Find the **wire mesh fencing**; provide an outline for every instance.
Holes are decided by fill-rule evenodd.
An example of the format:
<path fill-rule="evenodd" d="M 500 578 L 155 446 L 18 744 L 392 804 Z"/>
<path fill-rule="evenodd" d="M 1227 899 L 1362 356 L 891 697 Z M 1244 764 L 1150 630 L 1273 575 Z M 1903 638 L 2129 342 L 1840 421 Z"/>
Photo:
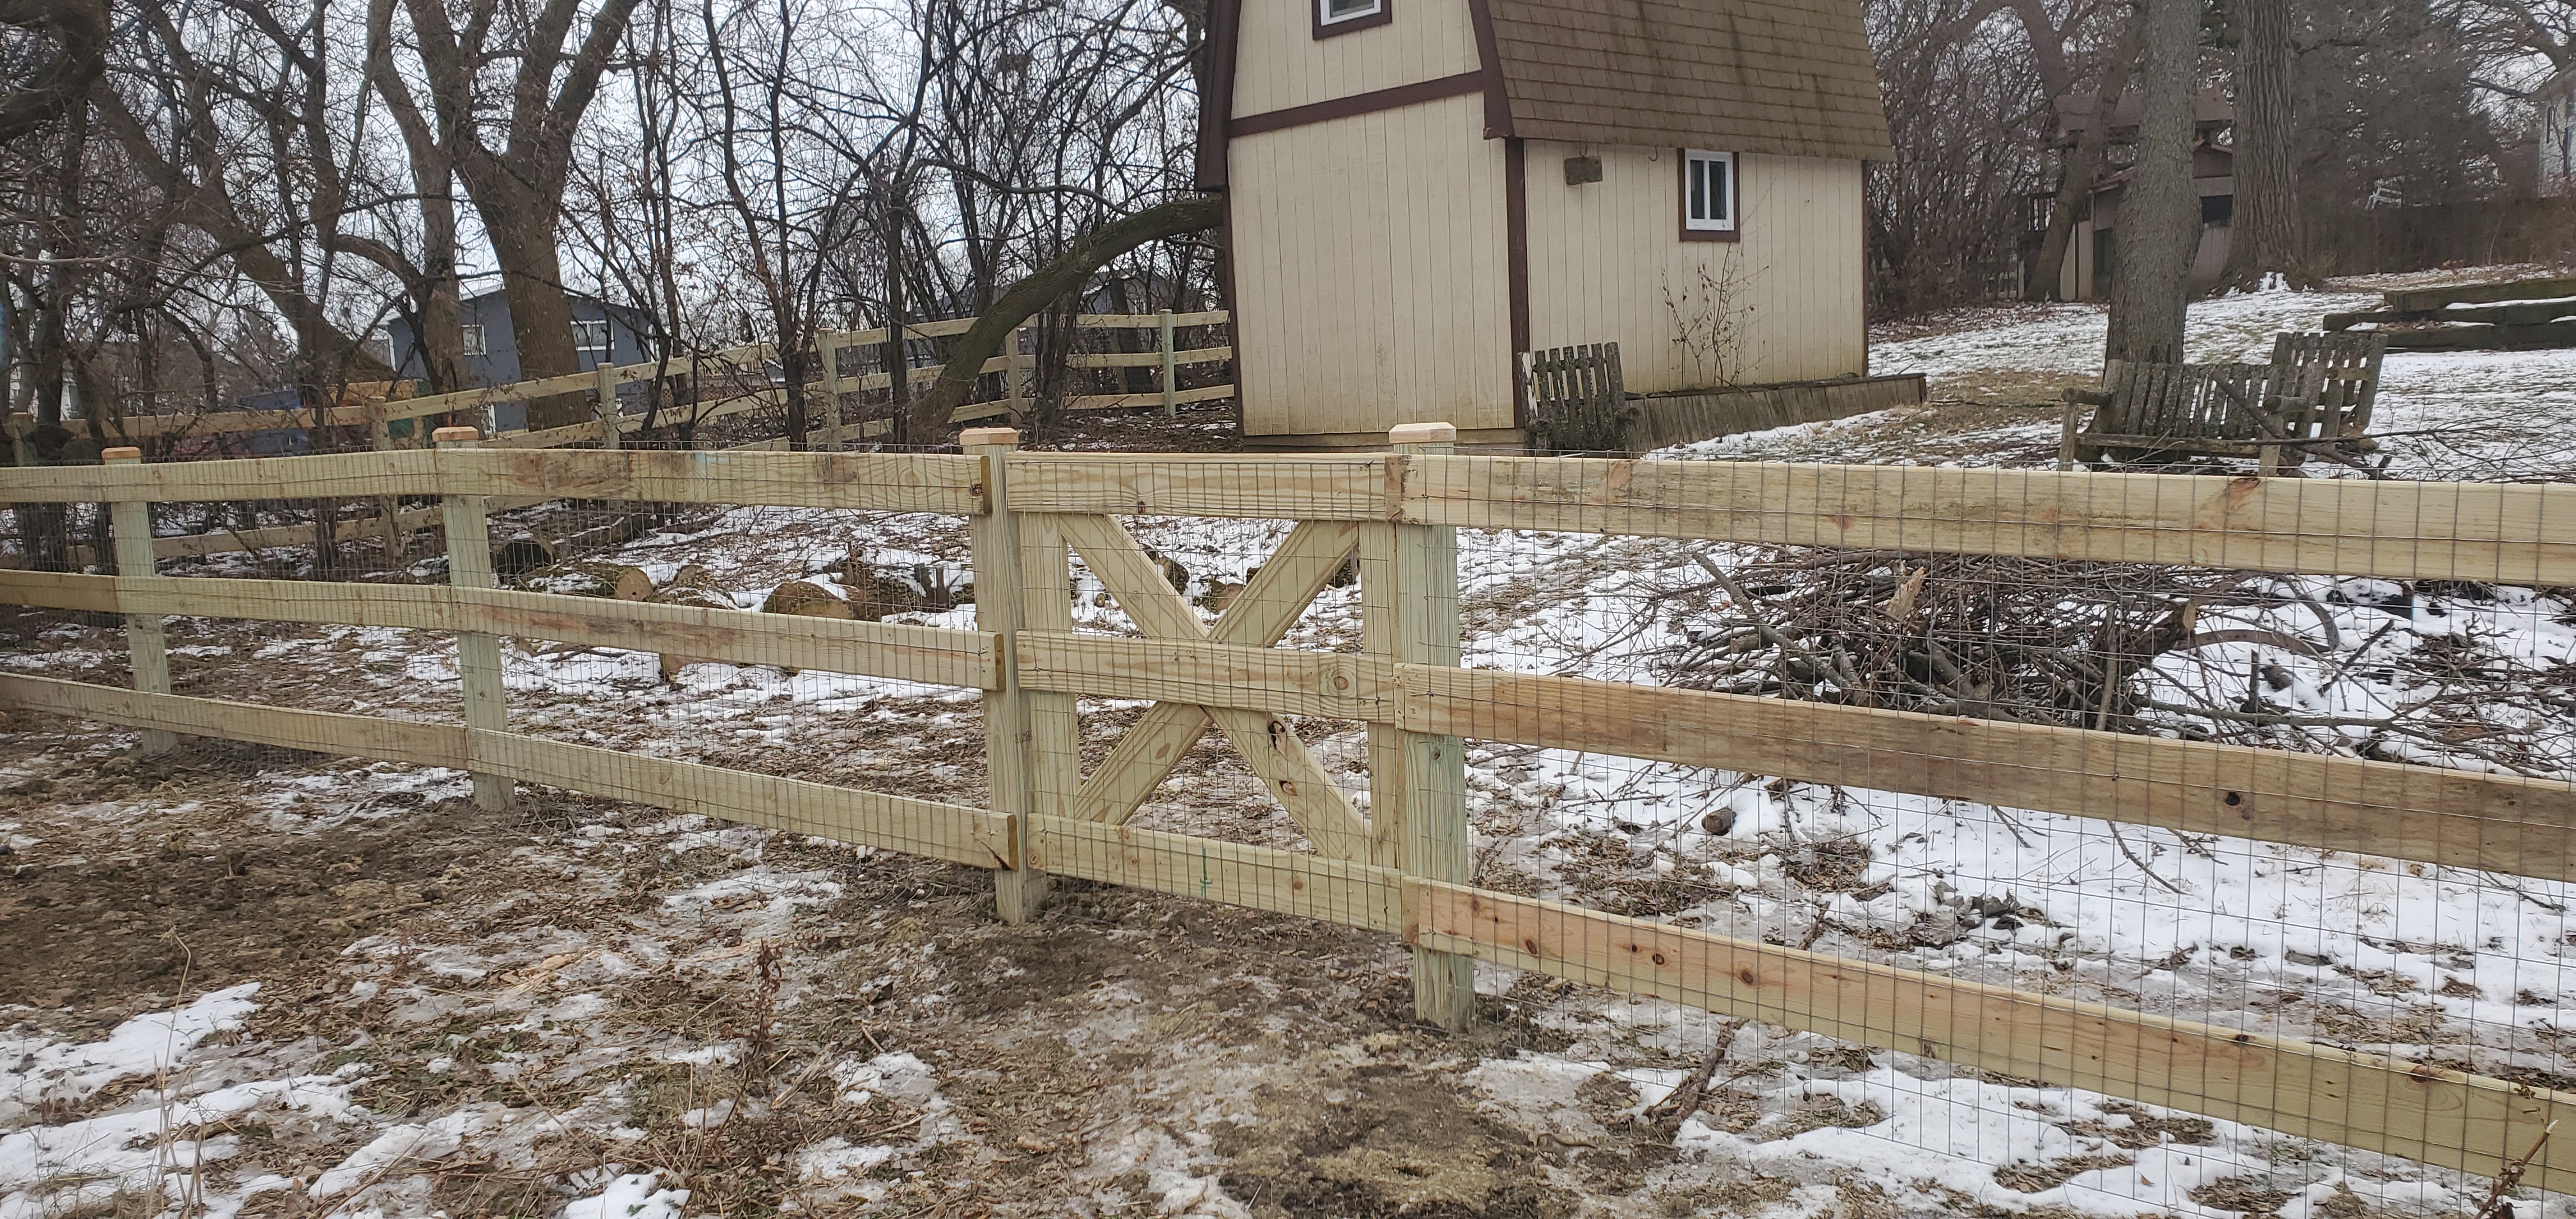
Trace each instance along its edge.
<path fill-rule="evenodd" d="M 1622 1079 L 1659 1140 L 1693 1155 L 1892 1163 L 1886 1179 L 1934 1205 L 2239 1210 L 2475 1207 L 2499 1176 L 2562 1191 L 2576 1175 L 2545 1141 L 2576 1076 L 2563 1052 L 2571 847 L 2568 555 L 2556 489 L 1452 457 L 1433 450 L 1307 458 L 1012 454 L 969 440 L 969 457 L 715 462 L 665 500 L 567 497 L 559 469 L 476 466 L 528 493 L 484 502 L 494 593 L 448 627 L 511 638 L 498 666 L 519 754 L 474 755 L 477 769 L 758 820 L 1022 872 L 1126 885 L 1403 936 L 1420 1017 L 1498 1023 L 1522 1049 Z M 468 680 L 461 650 L 359 637 L 296 661 L 346 704 L 403 705 L 388 682 L 328 682 L 384 653 L 443 699 Z M 438 586 L 457 577 L 451 554 L 359 530 L 339 560 L 277 570 Z M 986 511 L 834 507 L 864 479 L 971 479 Z M 757 617 L 819 623 L 757 655 L 727 630 Z M 601 625 L 641 614 L 693 625 L 644 637 Z"/>

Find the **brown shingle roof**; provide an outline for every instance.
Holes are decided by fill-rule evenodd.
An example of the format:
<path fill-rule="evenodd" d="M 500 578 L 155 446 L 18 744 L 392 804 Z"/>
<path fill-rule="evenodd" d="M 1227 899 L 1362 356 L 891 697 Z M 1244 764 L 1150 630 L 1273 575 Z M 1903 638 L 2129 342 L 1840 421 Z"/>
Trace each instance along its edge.
<path fill-rule="evenodd" d="M 1613 145 L 1711 148 L 1730 151 L 1883 160 L 1893 155 L 1859 0 L 1487 0 L 1514 134 L 1527 138 Z"/>

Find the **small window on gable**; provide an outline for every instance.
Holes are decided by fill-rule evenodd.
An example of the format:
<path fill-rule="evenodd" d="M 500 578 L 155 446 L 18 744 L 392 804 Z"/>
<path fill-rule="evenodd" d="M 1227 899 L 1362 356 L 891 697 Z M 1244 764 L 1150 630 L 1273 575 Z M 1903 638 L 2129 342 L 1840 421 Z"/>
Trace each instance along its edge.
<path fill-rule="evenodd" d="M 1683 229 L 1686 234 L 1731 234 L 1736 232 L 1738 218 L 1736 159 L 1734 152 L 1686 150 L 1682 159 L 1682 197 Z"/>
<path fill-rule="evenodd" d="M 1314 35 L 1318 38 L 1383 24 L 1391 20 L 1391 0 L 1309 0 L 1314 6 Z"/>
<path fill-rule="evenodd" d="M 608 362 L 610 341 L 608 321 L 602 320 L 577 320 L 572 323 L 573 343 L 577 359 L 588 358 L 592 367 Z"/>
<path fill-rule="evenodd" d="M 466 356 L 483 356 L 487 354 L 485 328 L 479 324 L 466 324 L 461 327 L 461 344 L 462 354 Z"/>

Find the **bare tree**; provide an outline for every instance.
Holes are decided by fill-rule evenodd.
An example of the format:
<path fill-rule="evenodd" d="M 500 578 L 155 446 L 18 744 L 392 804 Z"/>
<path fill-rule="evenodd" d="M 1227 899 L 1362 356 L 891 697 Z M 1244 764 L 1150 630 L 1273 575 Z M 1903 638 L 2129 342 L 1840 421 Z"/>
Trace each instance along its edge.
<path fill-rule="evenodd" d="M 2142 85 L 2144 96 L 2136 151 L 2119 218 L 2120 252 L 2111 301 L 2105 359 L 2172 363 L 2183 360 L 2187 274 L 2199 231 L 2198 200 L 2191 175 L 2202 0 L 2144 0 Z"/>
<path fill-rule="evenodd" d="M 523 377 L 542 378 L 578 371 L 558 238 L 575 131 L 592 102 L 638 0 L 601 0 L 575 48 L 569 45 L 581 7 L 579 0 L 548 0 L 534 11 L 495 0 L 469 0 L 461 27 L 453 21 L 445 0 L 404 0 L 413 52 L 435 117 L 421 116 L 401 91 L 385 90 L 385 98 L 404 130 L 432 133 L 445 159 L 465 185 L 500 269 Z M 591 412 L 589 394 L 566 394 L 529 403 L 529 426 L 540 429 L 580 422 Z M 512 60 L 503 103 L 488 76 Z M 504 108 L 507 114 L 495 132 L 487 113 Z"/>
<path fill-rule="evenodd" d="M 106 6 L 98 0 L 0 0 L 0 22 L 52 44 L 51 52 L 33 67 L 25 69 L 23 79 L 0 92 L 0 143 L 21 138 L 60 117 L 81 100 L 104 70 L 106 45 L 109 34 Z"/>
<path fill-rule="evenodd" d="M 2270 274 L 2281 274 L 2295 287 L 2315 287 L 2316 279 L 2306 270 L 2302 218 L 2296 193 L 2295 126 L 2292 110 L 2292 48 L 2289 0 L 2229 0 L 2237 35 L 2234 112 L 2234 200 L 2226 278 L 2232 286 L 2255 288 Z"/>
<path fill-rule="evenodd" d="M 2139 24 L 2134 17 L 2124 20 L 2093 76 L 2089 92 L 2081 88 L 2076 57 L 2069 52 L 2102 18 L 2097 6 L 2075 5 L 2059 18 L 2040 0 L 2012 0 L 2013 11 L 2031 45 L 2032 62 L 2047 93 L 2055 129 L 2072 135 L 2060 143 L 2059 173 L 2040 250 L 2024 281 L 2024 299 L 2056 299 L 2076 219 L 2089 207 L 2093 190 L 2109 164 L 2112 108 L 2125 93 L 2138 57 Z M 2078 122 L 2061 109 L 2080 96 L 2095 99 L 2090 121 Z"/>

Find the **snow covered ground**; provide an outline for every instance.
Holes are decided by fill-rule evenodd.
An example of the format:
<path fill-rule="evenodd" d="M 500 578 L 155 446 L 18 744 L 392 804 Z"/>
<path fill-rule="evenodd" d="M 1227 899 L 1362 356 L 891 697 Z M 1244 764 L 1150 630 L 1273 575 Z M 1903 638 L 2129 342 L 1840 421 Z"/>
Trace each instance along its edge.
<path fill-rule="evenodd" d="M 1969 311 L 1903 326 L 1871 348 L 1872 372 L 1927 374 L 1935 407 L 1719 439 L 1685 449 L 1688 456 L 1939 464 L 2041 465 L 2053 460 L 2059 432 L 2059 390 L 2095 384 L 2101 361 L 2107 317 L 2099 304 L 2065 304 Z M 2386 358 L 2372 426 L 2391 458 L 2389 477 L 2449 480 L 2555 480 L 2576 474 L 2576 441 L 2564 424 L 2576 414 L 2576 352 L 2393 353 Z M 2481 268 L 2339 280 L 2320 292 L 2265 291 L 2197 301 L 2188 312 L 2187 357 L 2196 362 L 2266 362 L 2277 332 L 2318 330 L 2325 314 L 2376 308 L 2385 290 L 2542 273 L 2542 268 Z"/>
<path fill-rule="evenodd" d="M 841 1214 L 2429 1215 L 2465 1213 L 2486 1183 L 2383 1157 L 1488 968 L 1488 1030 L 1462 1039 L 1410 1027 L 1405 953 L 1382 937 L 1071 884 L 1029 929 L 990 923 L 988 881 L 967 870 L 551 791 L 501 815 L 472 809 L 464 775 L 198 743 L 160 762 L 126 758 L 132 735 L 25 715 L 0 721 L 0 1077 L 0 1215 Z M 2569 885 L 1854 788 L 1471 742 L 1470 789 L 1480 883 L 1819 951 L 2480 1070 L 2547 1087 L 2576 1085 Z M 2145 658 L 2123 710 L 2148 730 L 2566 780 L 2576 763 L 2576 609 L 2563 591 L 2262 577 L 2196 592 L 2198 643 Z M 563 739 L 970 803 L 983 799 L 981 708 L 972 694 L 813 672 L 696 662 L 666 682 L 657 657 L 514 640 L 507 658 L 515 728 Z M 1718 687 L 1779 680 L 1732 638 L 1801 595 L 1794 553 L 1638 539 L 1472 533 L 1461 537 L 1468 665 Z M 2044 462 L 2055 449 L 2052 388 L 2085 379 L 2099 348 L 2096 310 L 2006 309 L 1881 344 L 1878 368 L 1931 370 L 1939 406 L 1698 445 L 1679 457 Z M 745 610 L 791 579 L 871 600 L 870 571 L 942 586 L 965 574 L 960 521 L 742 508 L 663 520 L 607 556 L 666 584 L 692 563 Z M 454 644 L 430 633 L 171 621 L 182 692 L 383 715 L 455 717 Z M 2391 357 L 2379 405 L 2398 471 L 2429 477 L 2548 477 L 2576 407 L 2576 355 Z M 1302 840 L 1220 742 L 1207 741 L 1145 807 L 1141 823 L 1284 847 Z M 2059 596 L 2047 570 L 1977 568 L 1916 584 L 1923 604 L 2161 605 L 2142 572 L 2093 573 Z M 0 618 L 0 664 L 24 672 L 123 682 L 119 634 L 68 614 Z M 1136 521 L 1208 603 L 1286 536 L 1286 522 Z M 2194 358 L 2237 358 L 2364 295 L 2232 296 L 2194 309 Z M 1325 768 L 1365 807 L 1364 737 L 1355 724 L 1298 724 Z M 1356 650 L 1358 590 L 1328 588 L 1286 646 Z M 1877 604 L 1911 569 L 1898 558 L 1836 574 L 1826 591 Z M 1084 747 L 1096 762 L 1142 708 L 1086 701 Z M 1665 1119 L 1652 1108 L 1721 1047 L 1724 1057 L 1697 1112 Z M 1125 617 L 1087 581 L 1076 602 L 1084 629 L 1126 630 Z M 890 620 L 969 626 L 972 608 L 911 605 Z M 1902 631 L 1800 637 L 1865 654 Z M 2020 689 L 1993 694 L 1998 712 L 2061 713 Z M 1710 580 L 1701 557 L 1748 585 L 1749 606 Z M 2252 705 L 2274 724 L 2194 717 Z M 2531 1194 L 2522 1217 L 2576 1213 Z"/>

